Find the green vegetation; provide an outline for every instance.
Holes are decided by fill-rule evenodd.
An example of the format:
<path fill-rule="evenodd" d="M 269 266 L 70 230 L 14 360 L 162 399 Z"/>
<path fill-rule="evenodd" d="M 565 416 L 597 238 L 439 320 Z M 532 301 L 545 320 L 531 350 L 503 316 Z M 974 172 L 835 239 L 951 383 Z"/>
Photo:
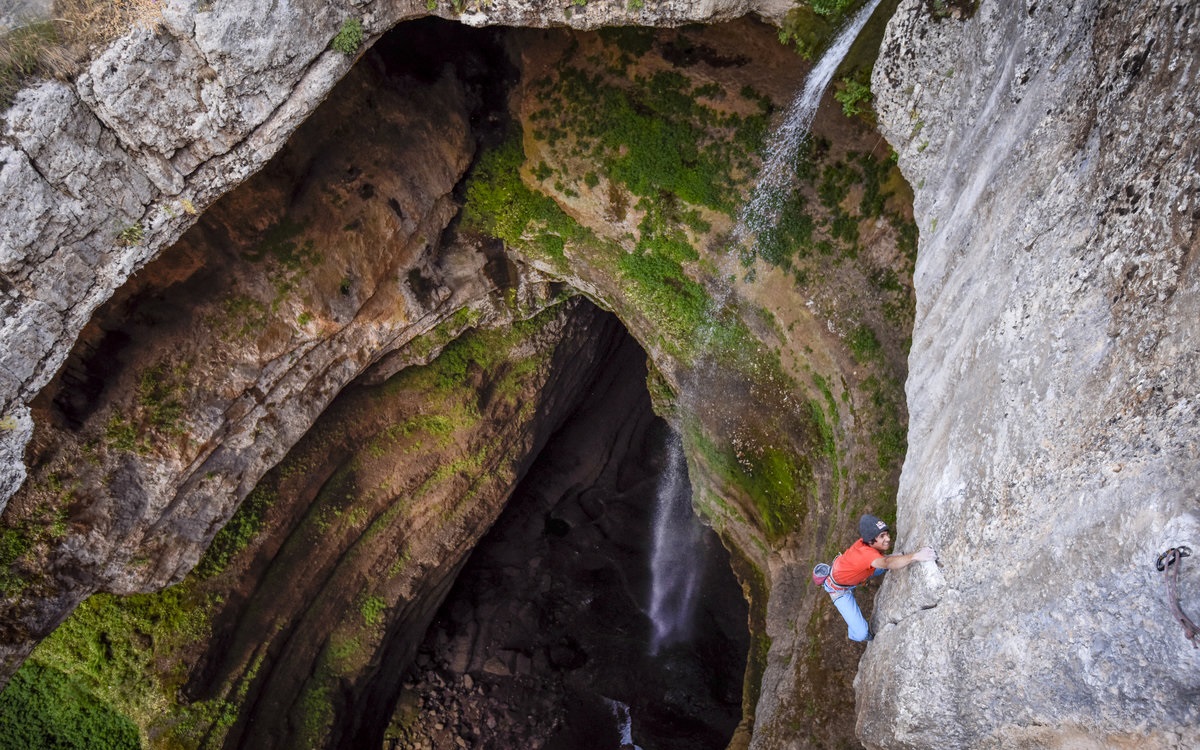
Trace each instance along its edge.
<path fill-rule="evenodd" d="M 613 248 L 605 256 L 615 258 L 627 299 L 641 313 L 655 322 L 661 345 L 682 359 L 691 359 L 712 341 L 732 346 L 751 340 L 731 314 L 713 322 L 710 297 L 690 267 L 700 259 L 696 246 L 712 230 L 705 211 L 733 215 L 744 181 L 754 173 L 771 106 L 769 99 L 748 87 L 735 97 L 710 84 L 698 87 L 678 71 L 668 70 L 642 74 L 632 72 L 632 57 L 643 55 L 655 45 L 655 32 L 641 29 L 612 29 L 601 32 L 605 52 L 583 60 L 578 52 L 568 54 L 552 75 L 533 83 L 539 106 L 531 115 L 532 136 L 544 153 L 555 154 L 560 171 L 555 172 L 541 160 L 532 173 L 541 183 L 553 179 L 553 188 L 565 197 L 606 184 L 608 211 L 618 222 L 627 218 L 630 202 L 641 215 L 632 253 Z M 506 174 L 515 175 L 523 157 L 514 150 Z M 722 99 L 720 109 L 700 101 L 705 98 Z"/>
<path fill-rule="evenodd" d="M 263 528 L 265 515 L 277 499 L 276 491 L 266 483 L 260 483 L 243 501 L 229 521 L 218 532 L 196 567 L 196 574 L 201 578 L 210 578 L 222 572 L 235 555 L 246 549 Z"/>
<path fill-rule="evenodd" d="M 274 260 L 283 270 L 294 272 L 300 271 L 317 263 L 323 258 L 315 249 L 311 239 L 301 243 L 297 241 L 307 229 L 307 224 L 295 221 L 286 216 L 263 231 L 258 243 L 244 253 L 243 257 L 252 262 L 261 262 L 269 258 Z"/>
<path fill-rule="evenodd" d="M 466 200 L 462 214 L 464 227 L 495 236 L 509 245 L 561 266 L 565 261 L 566 244 L 593 240 L 594 236 L 565 213 L 551 198 L 528 187 L 521 179 L 519 172 L 524 160 L 519 134 L 515 134 L 498 147 L 484 153 L 467 179 Z"/>
<path fill-rule="evenodd" d="M 792 45 L 798 54 L 806 60 L 812 60 L 826 46 L 836 30 L 837 26 L 825 17 L 817 12 L 809 5 L 797 3 L 786 15 L 781 23 L 778 36 L 781 43 Z"/>
<path fill-rule="evenodd" d="M 60 76 L 74 68 L 61 47 L 58 27 L 53 21 L 39 21 L 14 28 L 0 36 L 0 109 L 7 108 L 12 102 L 12 98 L 27 78 L 38 76 Z"/>
<path fill-rule="evenodd" d="M 907 276 L 915 263 L 917 226 L 905 213 L 905 205 L 911 205 L 911 192 L 892 158 L 880 159 L 866 153 L 852 151 L 835 157 L 828 142 L 819 137 L 808 139 L 801 147 L 794 167 L 799 187 L 782 201 L 776 221 L 758 234 L 755 243 L 742 246 L 740 253 L 743 263 L 749 266 L 757 257 L 771 265 L 791 270 L 800 286 L 819 284 L 829 271 L 831 262 L 853 261 L 876 287 L 885 318 L 896 325 L 907 326 L 911 320 L 913 302 L 911 290 L 900 282 L 895 270 L 888 267 L 865 267 L 857 260 L 860 250 L 859 228 L 865 221 L 883 218 L 893 227 Z M 817 199 L 813 206 L 810 195 Z"/>
<path fill-rule="evenodd" d="M 170 659 L 207 636 L 208 603 L 196 595 L 192 586 L 185 583 L 152 595 L 116 596 L 98 593 L 82 603 L 72 616 L 39 645 L 13 679 L 22 688 L 6 690 L 2 698 L 30 705 L 31 732 L 44 720 L 58 734 L 42 744 L 19 745 L 23 747 L 140 747 L 137 727 L 148 728 L 165 719 L 159 709 L 165 699 L 173 701 L 176 684 L 155 667 L 159 659 Z M 11 716 L 4 710 L 6 728 Z"/>
<path fill-rule="evenodd" d="M 226 339 L 245 340 L 261 332 L 266 325 L 269 319 L 267 306 L 253 297 L 239 294 L 234 294 L 221 302 L 221 313 L 210 317 L 208 323 Z"/>
<path fill-rule="evenodd" d="M 861 115 L 873 116 L 873 109 L 871 105 L 873 99 L 869 84 L 869 71 L 867 73 L 841 79 L 840 84 L 834 94 L 835 99 L 842 104 L 844 114 L 848 117 L 853 117 Z"/>
<path fill-rule="evenodd" d="M 174 364 L 161 362 L 142 373 L 137 389 L 137 399 L 143 413 L 143 418 L 153 430 L 163 435 L 181 435 L 184 431 L 181 422 L 184 410 L 183 403 L 188 389 L 187 376 L 191 365 L 185 361 Z"/>
<path fill-rule="evenodd" d="M 874 332 L 869 326 L 862 324 L 855 328 L 848 337 L 847 344 L 852 354 L 859 363 L 864 365 L 876 361 L 882 361 L 882 347 Z"/>
<path fill-rule="evenodd" d="M 345 55 L 352 56 L 358 51 L 362 44 L 364 37 L 364 30 L 360 19 L 354 17 L 344 21 L 336 35 L 330 43 L 332 49 Z"/>
<path fill-rule="evenodd" d="M 411 341 L 407 346 L 407 350 L 418 360 L 424 360 L 436 350 L 443 348 L 446 344 L 461 334 L 464 330 L 477 324 L 481 315 L 477 309 L 470 307 L 464 307 L 459 309 L 452 315 L 438 324 L 427 333 Z"/>
<path fill-rule="evenodd" d="M 862 4 L 862 0 L 808 0 L 809 4 L 815 12 L 823 16 L 830 17 L 839 17 L 845 14 L 850 8 Z"/>
<path fill-rule="evenodd" d="M 117 241 L 120 246 L 129 247 L 140 245 L 144 238 L 144 227 L 139 223 L 134 223 L 123 228 L 118 232 Z"/>
<path fill-rule="evenodd" d="M 8 596 L 17 592 L 24 586 L 23 578 L 12 573 L 12 566 L 32 548 L 33 540 L 26 534 L 16 528 L 6 528 L 0 535 L 0 597 Z"/>
<path fill-rule="evenodd" d="M 187 361 L 171 363 L 165 360 L 141 372 L 138 382 L 133 417 L 128 418 L 118 411 L 114 411 L 106 424 L 105 436 L 111 449 L 148 455 L 166 439 L 187 435 L 184 420 L 184 405 L 191 385 L 188 380 L 190 365 Z"/>
<path fill-rule="evenodd" d="M 599 174 L 623 185 L 632 195 L 653 200 L 677 200 L 731 214 L 738 201 L 738 183 L 753 171 L 753 157 L 761 147 L 766 128 L 766 111 L 746 116 L 734 112 L 711 109 L 698 101 L 690 79 L 675 71 L 660 71 L 649 76 L 626 77 L 620 66 L 593 73 L 567 62 L 560 66 L 555 78 L 545 78 L 535 84 L 541 108 L 531 115 L 535 139 L 563 150 L 578 149 L 586 161 L 600 166 Z M 647 48 L 653 39 L 625 30 L 615 30 L 604 38 L 626 55 Z"/>
<path fill-rule="evenodd" d="M 656 34 L 655 30 L 643 27 L 606 27 L 598 30 L 598 34 L 607 44 L 614 45 L 622 52 L 635 58 L 640 57 L 648 53 L 653 47 Z"/>
<path fill-rule="evenodd" d="M 369 627 L 374 627 L 382 622 L 384 614 L 387 609 L 387 602 L 382 598 L 378 596 L 368 596 L 360 604 L 359 610 L 365 624 Z"/>
<path fill-rule="evenodd" d="M 21 667 L 0 696 L 0 750 L 30 750 L 34 748 L 53 750 L 135 750 L 141 747 L 138 731 L 134 723 L 88 693 L 61 671 L 34 663 Z"/>
<path fill-rule="evenodd" d="M 31 80 L 49 78 L 64 80 L 77 73 L 80 62 L 89 57 L 89 50 L 100 49 L 135 26 L 154 29 L 161 22 L 164 3 L 159 0 L 57 0 L 53 5 L 53 18 L 23 23 L 0 34 L 0 109 L 7 108 L 18 90 Z M 11 10 L 13 2 L 5 6 Z"/>
<path fill-rule="evenodd" d="M 689 444 L 727 488 L 740 488 L 745 492 L 757 511 L 761 528 L 768 541 L 776 541 L 797 527 L 807 511 L 808 498 L 815 492 L 815 481 L 811 467 L 790 448 L 776 448 L 761 436 L 754 439 L 737 439 L 728 445 L 718 446 L 700 428 L 692 427 L 687 430 Z"/>
<path fill-rule="evenodd" d="M 252 491 L 206 551 L 195 571 L 179 584 L 155 594 L 121 597 L 100 593 L 86 600 L 73 615 L 37 648 L 5 694 L 1 749 L 8 747 L 81 747 L 74 736 L 86 739 L 90 747 L 138 747 L 138 737 L 154 737 L 156 747 L 193 747 L 220 740 L 235 720 L 266 651 L 259 654 L 220 698 L 186 704 L 181 694 L 194 644 L 210 638 L 211 617 L 221 603 L 219 576 L 261 536 L 284 479 L 314 470 L 313 452 L 324 454 L 340 436 L 317 431 L 310 445 L 293 452 Z M 518 380 L 524 389 L 544 356 L 536 354 L 515 361 L 509 351 L 538 333 L 556 314 L 552 310 L 506 330 L 470 331 L 446 347 L 446 354 L 425 367 L 410 368 L 365 395 L 368 408 L 379 408 L 378 400 L 401 387 L 430 396 L 430 409 L 420 411 L 364 440 L 322 489 L 311 516 L 327 524 L 327 534 L 358 530 L 364 537 L 384 531 L 408 505 L 397 501 L 375 519 L 361 500 L 376 488 L 358 488 L 358 472 L 370 458 L 377 443 L 389 450 L 403 450 L 419 440 L 446 440 L 457 431 L 467 431 L 478 416 L 478 395 L 467 373 L 476 366 L 486 369 L 492 382 L 515 378 L 510 394 L 498 385 L 492 398 L 514 398 Z M 303 693 L 306 725 L 315 738 L 325 731 L 332 714 L 332 684 L 355 671 L 372 652 L 371 632 L 385 622 L 390 604 L 384 595 L 363 591 L 353 600 L 362 620 L 345 622 L 319 659 L 318 674 Z M 174 378 L 179 366 L 163 362 L 141 374 L 138 391 L 142 422 L 167 430 L 176 420 Z M 422 485 L 406 496 L 410 499 L 463 473 L 480 478 L 478 488 L 491 479 L 489 469 L 511 448 L 497 443 L 475 447 L 457 459 L 434 467 Z M 54 525 L 47 519 L 33 532 L 9 528 L 0 533 L 0 586 L 23 585 L 11 570 Z M 70 478 L 48 473 L 44 486 L 49 493 L 70 493 Z M 30 720 L 9 724 L 8 706 L 16 705 Z M 394 576 L 412 558 L 406 548 L 398 552 Z M 474 321 L 470 311 L 447 322 L 452 326 Z M 41 726 L 52 726 L 58 734 L 43 741 Z M 447 508 L 447 520 L 462 512 L 463 507 Z M 470 491 L 459 502 L 469 506 Z M 87 719 L 68 718 L 82 712 Z"/>

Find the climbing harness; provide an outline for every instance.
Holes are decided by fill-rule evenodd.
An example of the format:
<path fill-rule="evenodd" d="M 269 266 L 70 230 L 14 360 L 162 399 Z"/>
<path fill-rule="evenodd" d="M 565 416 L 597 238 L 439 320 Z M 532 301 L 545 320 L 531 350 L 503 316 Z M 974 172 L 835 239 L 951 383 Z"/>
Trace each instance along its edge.
<path fill-rule="evenodd" d="M 1156 569 L 1166 573 L 1166 579 L 1169 603 L 1175 617 L 1184 628 L 1186 638 L 1192 642 L 1193 647 L 1200 647 L 1197 637 L 1200 633 L 1200 628 L 1183 612 L 1179 602 L 1178 585 L 1179 570 L 1182 558 L 1192 555 L 1191 548 L 1184 546 L 1170 548 L 1160 555 L 1156 562 Z"/>
<path fill-rule="evenodd" d="M 813 570 L 813 584 L 820 586 L 836 600 L 839 597 L 854 590 L 855 586 L 844 586 L 837 583 L 832 575 L 832 565 L 824 563 L 819 563 Z M 835 556 L 834 563 L 838 560 Z"/>

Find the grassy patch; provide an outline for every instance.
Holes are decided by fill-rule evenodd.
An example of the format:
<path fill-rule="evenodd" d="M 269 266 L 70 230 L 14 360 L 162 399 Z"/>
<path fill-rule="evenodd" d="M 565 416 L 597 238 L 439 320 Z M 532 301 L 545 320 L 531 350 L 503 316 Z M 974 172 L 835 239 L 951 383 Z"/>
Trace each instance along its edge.
<path fill-rule="evenodd" d="M 368 596 L 360 602 L 359 610 L 365 625 L 369 627 L 374 627 L 382 623 L 387 607 L 387 602 L 379 596 Z"/>
<path fill-rule="evenodd" d="M 717 445 L 700 429 L 693 427 L 688 430 L 689 440 L 708 466 L 725 485 L 741 489 L 747 495 L 757 512 L 760 527 L 769 541 L 775 541 L 797 528 L 805 516 L 809 497 L 816 491 L 812 468 L 792 451 L 773 447 L 767 439 L 738 439 L 727 445 Z"/>
<path fill-rule="evenodd" d="M 536 93 L 543 107 L 531 115 L 535 138 L 564 153 L 575 150 L 590 164 L 599 165 L 601 175 L 624 186 L 632 195 L 655 200 L 668 193 L 684 202 L 731 214 L 737 205 L 740 181 L 753 172 L 754 161 L 766 131 L 766 113 L 760 110 L 750 116 L 708 107 L 699 101 L 690 79 L 675 71 L 660 71 L 647 76 L 625 77 L 623 66 L 597 73 L 567 61 L 562 64 L 554 77 L 540 80 Z M 623 36 L 607 37 L 626 55 L 628 44 Z"/>
<path fill-rule="evenodd" d="M 364 37 L 364 32 L 361 20 L 356 18 L 345 19 L 338 32 L 331 42 L 330 47 L 334 50 L 348 56 L 352 56 L 361 48 Z"/>
<path fill-rule="evenodd" d="M 155 594 L 122 597 L 97 593 L 81 604 L 71 616 L 37 647 L 21 670 L 31 675 L 58 672 L 76 695 L 89 695 L 90 713 L 124 716 L 145 732 L 158 733 L 167 729 L 162 707 L 175 702 L 179 676 L 158 671 L 159 660 L 172 660 L 208 637 L 208 601 L 198 596 L 190 584 L 184 583 Z M 91 738 L 96 742 L 103 742 L 104 734 Z"/>
<path fill-rule="evenodd" d="M 12 571 L 14 564 L 32 549 L 33 541 L 29 535 L 16 528 L 8 528 L 0 532 L 0 596 L 6 597 L 16 593 L 22 589 L 25 583 L 24 578 Z"/>
<path fill-rule="evenodd" d="M 261 482 L 244 500 L 232 517 L 217 534 L 197 565 L 196 574 L 203 578 L 213 577 L 223 571 L 235 555 L 247 548 L 263 527 L 265 515 L 277 498 L 276 491 Z"/>
<path fill-rule="evenodd" d="M 110 449 L 147 455 L 162 447 L 166 441 L 188 435 L 184 419 L 185 405 L 189 391 L 195 386 L 189 381 L 190 365 L 186 360 L 173 362 L 165 360 L 142 371 L 135 389 L 136 398 L 131 416 L 127 417 L 120 411 L 114 410 L 105 425 L 105 438 Z"/>
<path fill-rule="evenodd" d="M 9 106 L 16 92 L 32 80 L 47 78 L 67 79 L 77 72 L 79 65 L 89 54 L 89 50 L 103 47 L 135 26 L 153 28 L 161 21 L 163 5 L 159 0 L 59 0 L 53 5 L 54 18 L 20 23 L 0 36 L 0 110 Z"/>
<path fill-rule="evenodd" d="M 564 212 L 551 198 L 528 187 L 519 176 L 524 157 L 519 135 L 514 135 L 497 147 L 484 153 L 474 167 L 466 182 L 466 200 L 462 214 L 464 227 L 497 237 L 511 246 L 561 266 L 565 261 L 565 247 L 570 242 L 580 242 L 591 238 L 592 234 Z"/>

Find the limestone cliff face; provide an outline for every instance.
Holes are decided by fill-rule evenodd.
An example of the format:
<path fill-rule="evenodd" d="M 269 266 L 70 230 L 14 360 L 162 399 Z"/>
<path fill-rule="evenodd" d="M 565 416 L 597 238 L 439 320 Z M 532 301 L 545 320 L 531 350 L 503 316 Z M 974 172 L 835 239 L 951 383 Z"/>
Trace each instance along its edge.
<path fill-rule="evenodd" d="M 4 653 L 20 657 L 78 601 L 97 589 L 126 593 L 156 589 L 183 576 L 260 477 L 286 453 L 344 386 L 373 364 L 376 382 L 409 364 L 425 363 L 464 328 L 509 322 L 548 303 L 553 293 L 543 276 L 502 261 L 492 249 L 465 242 L 442 247 L 440 233 L 457 209 L 449 195 L 473 153 L 467 97 L 459 80 L 449 77 L 423 82 L 364 68 L 355 71 L 325 108 L 292 139 L 289 151 L 256 177 L 248 191 L 217 204 L 163 257 L 150 264 L 95 314 L 59 375 L 33 405 L 37 423 L 31 454 L 39 466 L 9 507 L 5 521 L 22 535 L 28 555 L 5 629 Z M 370 119 L 361 111 L 374 105 L 387 113 Z M 353 142 L 353 150 L 331 149 L 336 142 Z M 422 336 L 422 347 L 404 348 Z"/>
<path fill-rule="evenodd" d="M 909 378 L 910 439 L 898 502 L 901 549 L 936 545 L 941 561 L 891 578 L 878 601 L 878 638 L 865 654 L 857 683 L 859 735 L 869 747 L 1105 747 L 1131 742 L 1189 748 L 1199 742 L 1200 653 L 1173 620 L 1156 558 L 1169 547 L 1200 544 L 1196 407 L 1200 206 L 1197 202 L 1200 12 L 1193 3 L 980 3 L 977 13 L 938 16 L 917 0 L 902 4 L 891 24 L 873 77 L 885 131 L 916 191 L 915 212 L 923 236 L 915 278 L 918 300 Z M 1180 582 L 1183 607 L 1194 619 L 1200 611 L 1200 567 L 1187 559 Z"/>

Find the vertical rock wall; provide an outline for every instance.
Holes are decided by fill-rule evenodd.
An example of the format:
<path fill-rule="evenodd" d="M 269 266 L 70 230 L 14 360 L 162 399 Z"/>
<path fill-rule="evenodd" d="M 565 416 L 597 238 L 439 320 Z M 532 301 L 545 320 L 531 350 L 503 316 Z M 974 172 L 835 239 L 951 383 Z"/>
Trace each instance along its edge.
<path fill-rule="evenodd" d="M 1200 652 L 1172 618 L 1156 557 L 1177 544 L 1200 551 L 1196 409 L 1200 371 L 1200 281 L 1196 274 L 1200 204 L 1198 200 L 1200 9 L 1196 4 L 1148 2 L 996 2 L 939 4 L 908 0 L 893 18 L 873 76 L 883 127 L 913 188 L 921 242 L 915 281 L 918 303 L 907 390 L 911 417 L 908 453 L 898 499 L 900 552 L 930 543 L 940 550 L 940 562 L 892 574 L 876 603 L 877 640 L 867 651 L 857 681 L 859 735 L 868 747 L 1110 747 L 1131 741 L 1161 747 L 1195 747 L 1200 741 Z M 1183 560 L 1180 587 L 1184 612 L 1200 618 L 1200 560 Z"/>

